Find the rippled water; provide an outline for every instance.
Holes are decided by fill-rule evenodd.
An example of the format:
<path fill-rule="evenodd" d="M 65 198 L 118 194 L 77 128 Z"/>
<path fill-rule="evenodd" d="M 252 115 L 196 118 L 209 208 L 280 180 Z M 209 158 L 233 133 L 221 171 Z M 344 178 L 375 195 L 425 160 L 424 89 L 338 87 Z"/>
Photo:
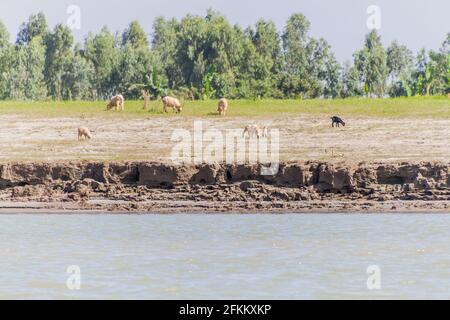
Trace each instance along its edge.
<path fill-rule="evenodd" d="M 92 299 L 106 298 L 145 299 L 309 299 L 450 298 L 450 215 L 220 215 L 123 216 L 115 215 L 1 215 L 0 220 L 0 299 L 14 298 L 25 299 L 37 298 Z M 70 291 L 66 286 L 67 266 L 76 265 L 81 268 L 81 290 Z M 371 291 L 367 289 L 367 267 L 377 264 L 381 271 L 381 290 Z"/>

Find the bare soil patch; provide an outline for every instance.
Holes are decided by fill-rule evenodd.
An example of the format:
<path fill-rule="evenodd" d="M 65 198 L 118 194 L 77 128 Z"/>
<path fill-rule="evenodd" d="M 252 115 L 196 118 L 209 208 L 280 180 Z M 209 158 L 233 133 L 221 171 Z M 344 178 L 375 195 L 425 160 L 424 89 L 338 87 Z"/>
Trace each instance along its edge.
<path fill-rule="evenodd" d="M 235 129 L 243 129 L 246 125 L 254 124 L 280 130 L 280 159 L 284 161 L 317 160 L 337 162 L 380 161 L 398 161 L 445 160 L 450 157 L 450 119 L 402 119 L 363 117 L 346 118 L 347 126 L 343 128 L 331 128 L 331 121 L 328 117 L 319 115 L 285 115 L 244 118 L 240 117 L 216 118 L 176 117 L 152 117 L 139 119 L 94 118 L 89 119 L 65 117 L 55 118 L 33 118 L 22 115 L 2 115 L 0 119 L 3 124 L 0 128 L 0 161 L 28 161 L 85 160 L 109 161 L 114 160 L 136 160 L 169 161 L 172 149 L 176 143 L 170 140 L 174 129 L 193 130 L 194 121 L 203 121 L 204 130 L 212 128 L 220 130 Z M 77 128 L 84 125 L 92 130 L 94 138 L 90 141 L 77 141 Z"/>

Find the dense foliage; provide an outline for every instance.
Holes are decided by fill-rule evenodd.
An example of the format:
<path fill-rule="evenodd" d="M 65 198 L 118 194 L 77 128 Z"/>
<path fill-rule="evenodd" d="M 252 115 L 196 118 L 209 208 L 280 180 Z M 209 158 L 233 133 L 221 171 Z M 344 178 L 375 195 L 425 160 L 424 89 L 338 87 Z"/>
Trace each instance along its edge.
<path fill-rule="evenodd" d="M 148 91 L 153 99 L 170 93 L 186 99 L 235 98 L 327 98 L 365 96 L 395 96 L 439 95 L 450 94 L 450 32 L 438 52 L 421 50 L 416 56 L 405 46 L 394 41 L 388 48 L 384 48 L 376 31 L 370 32 L 366 37 L 363 47 L 353 55 L 353 63 L 348 62 L 341 66 L 336 59 L 329 44 L 323 39 L 315 39 L 309 35 L 310 23 L 303 14 L 293 14 L 280 33 L 273 22 L 262 20 L 244 30 L 239 25 L 232 25 L 219 13 L 209 10 L 205 16 L 188 15 L 180 20 L 160 18 L 155 20 L 151 37 L 147 35 L 138 22 L 132 22 L 123 34 L 113 33 L 105 26 L 98 34 L 88 34 L 83 44 L 75 44 L 71 29 L 61 24 L 50 30 L 43 13 L 33 15 L 21 27 L 14 44 L 9 42 L 10 36 L 4 25 L 0 21 L 0 99 L 27 100 L 89 100 L 106 99 L 116 93 L 122 93 L 129 99 L 139 98 L 143 89 Z"/>

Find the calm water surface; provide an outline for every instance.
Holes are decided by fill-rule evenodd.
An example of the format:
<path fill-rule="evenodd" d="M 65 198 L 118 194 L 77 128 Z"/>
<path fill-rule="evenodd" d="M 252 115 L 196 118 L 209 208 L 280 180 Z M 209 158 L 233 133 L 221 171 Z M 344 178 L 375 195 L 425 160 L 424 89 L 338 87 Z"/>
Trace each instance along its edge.
<path fill-rule="evenodd" d="M 102 298 L 123 299 L 311 299 L 450 298 L 450 215 L 222 215 L 122 216 L 114 215 L 0 215 L 0 299 L 98 299 Z M 81 290 L 67 289 L 67 268 L 73 264 L 81 268 Z M 381 271 L 381 290 L 367 290 L 367 267 L 377 265 Z"/>

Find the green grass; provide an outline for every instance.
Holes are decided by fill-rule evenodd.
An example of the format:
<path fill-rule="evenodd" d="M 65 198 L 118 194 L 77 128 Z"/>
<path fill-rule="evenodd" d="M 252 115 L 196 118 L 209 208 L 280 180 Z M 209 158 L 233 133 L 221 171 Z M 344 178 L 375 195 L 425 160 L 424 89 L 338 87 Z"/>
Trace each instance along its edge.
<path fill-rule="evenodd" d="M 450 99 L 443 97 L 415 97 L 413 98 L 378 99 L 364 99 L 360 98 L 329 100 L 240 100 L 230 101 L 229 117 L 270 116 L 285 114 L 315 114 L 353 116 L 382 117 L 389 117 L 450 118 Z M 162 102 L 153 100 L 150 104 L 150 110 L 142 110 L 143 101 L 127 101 L 125 112 L 106 111 L 106 102 L 78 102 L 74 101 L 66 102 L 51 101 L 39 102 L 0 101 L 0 115 L 16 115 L 32 117 L 122 117 L 127 118 L 163 116 L 168 117 L 181 117 L 185 116 L 206 117 L 217 117 L 217 101 L 187 101 L 183 103 L 184 110 L 180 116 L 171 112 L 165 115 L 162 111 Z"/>

